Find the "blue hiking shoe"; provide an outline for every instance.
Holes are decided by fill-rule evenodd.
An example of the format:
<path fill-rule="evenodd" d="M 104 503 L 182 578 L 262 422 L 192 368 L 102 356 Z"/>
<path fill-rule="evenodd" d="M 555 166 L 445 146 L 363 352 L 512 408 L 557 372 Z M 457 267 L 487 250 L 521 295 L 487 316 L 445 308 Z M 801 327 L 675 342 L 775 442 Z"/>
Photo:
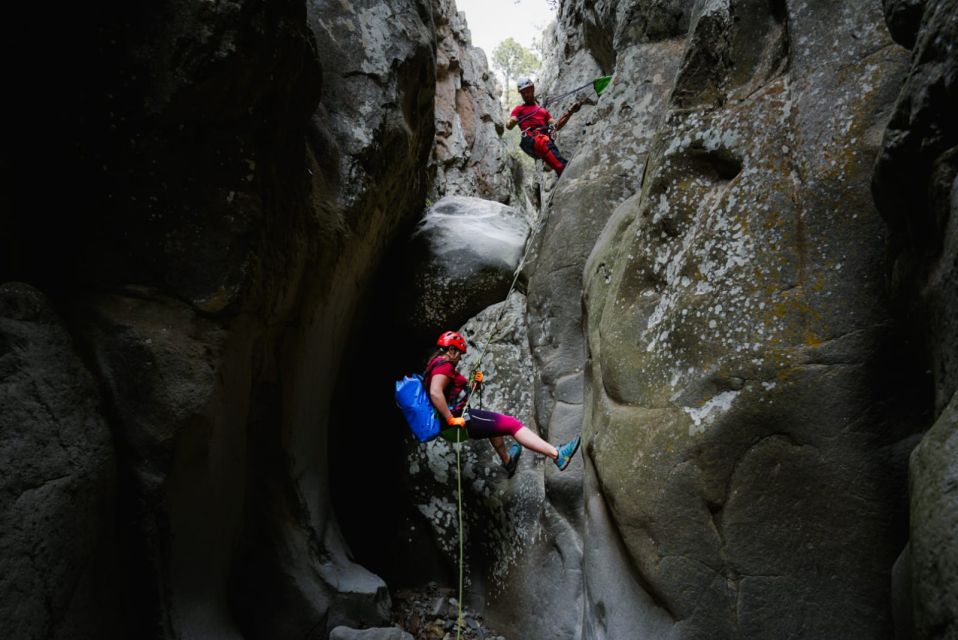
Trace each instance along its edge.
<path fill-rule="evenodd" d="M 572 458 L 578 450 L 580 445 L 581 437 L 578 435 L 571 440 L 557 447 L 558 455 L 554 462 L 560 471 L 564 470 L 569 464 Z"/>
<path fill-rule="evenodd" d="M 514 475 L 517 469 L 519 458 L 522 453 L 522 447 L 517 443 L 513 443 L 508 450 L 508 454 L 509 458 L 508 462 L 502 463 L 502 465 L 506 470 L 508 478 L 512 478 Z"/>

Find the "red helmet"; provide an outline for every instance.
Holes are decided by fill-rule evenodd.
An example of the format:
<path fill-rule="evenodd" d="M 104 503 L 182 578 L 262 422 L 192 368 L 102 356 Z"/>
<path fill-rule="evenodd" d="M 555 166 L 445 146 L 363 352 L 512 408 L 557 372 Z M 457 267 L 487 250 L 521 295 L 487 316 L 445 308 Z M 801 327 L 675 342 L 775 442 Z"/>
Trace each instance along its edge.
<path fill-rule="evenodd" d="M 451 331 L 446 331 L 441 335 L 437 341 L 437 345 L 441 347 L 454 347 L 463 353 L 467 352 L 467 346 L 465 340 L 459 333 Z"/>

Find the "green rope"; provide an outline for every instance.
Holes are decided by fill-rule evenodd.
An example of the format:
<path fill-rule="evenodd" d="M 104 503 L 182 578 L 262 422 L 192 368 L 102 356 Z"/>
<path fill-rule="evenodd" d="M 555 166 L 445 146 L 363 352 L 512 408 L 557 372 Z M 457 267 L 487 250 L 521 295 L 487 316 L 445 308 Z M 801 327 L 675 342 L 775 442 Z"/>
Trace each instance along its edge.
<path fill-rule="evenodd" d="M 457 627 L 457 632 L 456 639 L 460 639 L 461 630 L 463 626 L 462 607 L 464 567 L 464 542 L 463 519 L 462 493 L 461 478 L 461 463 L 460 456 L 461 442 L 457 442 L 453 445 L 456 451 L 457 463 L 458 506 L 459 520 L 459 590 L 457 602 L 458 606 Z"/>
<path fill-rule="evenodd" d="M 543 106 L 547 106 L 550 104 L 561 100 L 576 93 L 581 90 L 591 86 L 599 97 L 611 82 L 613 75 L 608 76 L 602 76 L 586 83 L 581 86 L 556 96 L 547 96 L 543 101 Z"/>
<path fill-rule="evenodd" d="M 463 623 L 462 612 L 464 573 L 464 541 L 462 487 L 461 482 L 461 456 L 460 458 L 462 428 L 456 427 L 456 439 L 453 445 L 456 452 L 457 464 L 457 492 L 459 527 L 459 575 L 457 629 L 456 639 L 460 640 Z M 476 364 L 477 371 L 488 347 L 497 332 L 500 323 L 504 315 L 506 304 L 503 303 L 496 321 L 481 351 Z M 513 291 L 531 246 L 533 237 L 531 235 L 519 264 L 516 269 L 506 300 Z M 467 410 L 472 398 L 472 394 L 468 394 L 463 410 L 464 415 Z M 538 223 L 534 231 L 538 231 Z"/>
<path fill-rule="evenodd" d="M 461 475 L 461 460 L 460 453 L 462 440 L 461 436 L 463 429 L 456 427 L 456 441 L 452 444 L 456 451 L 457 465 L 457 492 L 459 527 L 459 576 L 457 628 L 456 639 L 460 640 L 463 623 L 462 612 L 464 573 L 464 548 L 463 509 Z M 495 323 L 481 350 L 476 363 L 476 371 L 480 367 L 483 357 L 493 338 L 497 333 L 506 308 L 506 303 L 514 290 L 519 276 L 525 263 L 535 236 L 538 232 L 546 216 L 542 216 L 537 222 L 528 240 L 521 259 L 515 271 L 514 276 L 505 300 L 501 307 Z M 471 392 L 467 397 L 463 409 L 464 416 L 472 399 Z"/>
<path fill-rule="evenodd" d="M 499 326 L 506 310 L 506 303 L 514 290 L 519 276 L 526 260 L 529 248 L 532 243 L 532 236 L 531 234 L 527 245 L 519 264 L 516 269 L 514 276 L 505 300 L 500 309 L 495 323 L 481 350 L 475 366 L 475 370 L 479 370 L 484 355 L 492 340 L 498 332 Z M 473 396 L 469 393 L 464 406 L 464 411 L 469 405 Z"/>

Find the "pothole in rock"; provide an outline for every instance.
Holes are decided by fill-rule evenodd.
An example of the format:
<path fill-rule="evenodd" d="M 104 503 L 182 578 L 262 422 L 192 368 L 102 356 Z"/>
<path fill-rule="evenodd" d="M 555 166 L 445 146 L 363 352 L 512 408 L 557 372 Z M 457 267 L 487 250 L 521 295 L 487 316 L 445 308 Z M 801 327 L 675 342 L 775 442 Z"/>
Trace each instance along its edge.
<path fill-rule="evenodd" d="M 416 589 L 403 589 L 393 592 L 392 623 L 409 633 L 417 640 L 455 640 L 458 609 L 455 590 L 437 586 L 434 582 L 424 587 Z M 464 625 L 460 638 L 464 640 L 508 640 L 507 637 L 486 626 L 481 616 L 464 606 L 462 611 Z"/>

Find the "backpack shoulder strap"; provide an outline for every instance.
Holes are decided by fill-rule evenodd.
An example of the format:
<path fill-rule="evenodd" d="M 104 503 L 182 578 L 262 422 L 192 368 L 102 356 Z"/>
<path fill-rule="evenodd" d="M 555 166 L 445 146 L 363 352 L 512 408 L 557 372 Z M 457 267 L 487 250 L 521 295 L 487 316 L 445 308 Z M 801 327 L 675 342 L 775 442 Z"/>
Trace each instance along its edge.
<path fill-rule="evenodd" d="M 441 364 L 447 361 L 437 357 L 428 365 L 422 376 L 424 380 L 429 377 L 433 369 L 434 369 Z"/>

